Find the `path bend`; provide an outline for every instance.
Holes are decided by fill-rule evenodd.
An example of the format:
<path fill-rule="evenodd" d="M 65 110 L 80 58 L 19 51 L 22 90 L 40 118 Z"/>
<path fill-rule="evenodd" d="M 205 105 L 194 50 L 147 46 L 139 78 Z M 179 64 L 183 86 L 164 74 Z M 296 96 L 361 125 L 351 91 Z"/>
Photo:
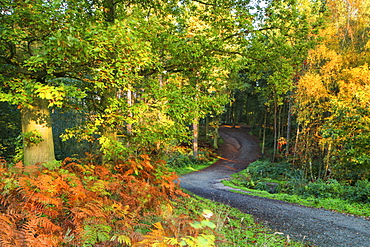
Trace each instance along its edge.
<path fill-rule="evenodd" d="M 258 140 L 253 136 L 248 134 L 249 130 L 243 127 L 235 128 L 225 126 L 220 128 L 220 135 L 225 140 L 220 149 L 220 154 L 222 158 L 208 168 L 182 176 L 180 179 L 182 187 L 199 196 L 223 203 L 229 205 L 254 216 L 256 220 L 263 223 L 275 231 L 284 233 L 297 240 L 308 242 L 317 246 L 330 247 L 344 246 L 363 247 L 370 247 L 370 221 L 359 217 L 351 216 L 322 209 L 312 208 L 276 200 L 264 198 L 232 192 L 230 188 L 222 185 L 219 181 L 229 178 L 231 174 L 235 173 L 246 168 L 248 164 L 256 160 L 260 155 L 260 151 Z"/>

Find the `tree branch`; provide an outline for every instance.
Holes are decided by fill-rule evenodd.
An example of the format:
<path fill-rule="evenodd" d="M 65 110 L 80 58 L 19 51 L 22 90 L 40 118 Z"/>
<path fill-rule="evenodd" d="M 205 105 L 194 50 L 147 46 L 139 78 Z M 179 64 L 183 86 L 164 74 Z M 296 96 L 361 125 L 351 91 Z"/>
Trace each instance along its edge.
<path fill-rule="evenodd" d="M 215 4 L 208 3 L 198 0 L 194 0 L 192 1 L 197 2 L 204 5 L 211 6 L 215 6 Z"/>

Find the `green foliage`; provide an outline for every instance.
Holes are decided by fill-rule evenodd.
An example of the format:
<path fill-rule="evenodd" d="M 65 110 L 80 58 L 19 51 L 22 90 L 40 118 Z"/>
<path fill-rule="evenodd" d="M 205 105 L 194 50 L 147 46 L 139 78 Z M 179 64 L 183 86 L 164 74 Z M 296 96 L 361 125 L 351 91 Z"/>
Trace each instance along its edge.
<path fill-rule="evenodd" d="M 288 175 L 289 174 L 293 172 L 293 168 L 291 164 L 282 162 L 283 163 L 271 163 L 270 161 L 266 160 L 258 160 L 249 165 L 246 171 L 248 173 L 255 179 L 259 178 L 263 178 L 280 179 L 287 177 Z"/>
<path fill-rule="evenodd" d="M 332 112 L 326 123 L 322 128 L 322 135 L 328 144 L 332 142 L 342 148 L 336 148 L 333 152 L 330 160 L 334 175 L 338 179 L 344 180 L 352 182 L 370 177 L 370 143 L 370 130 L 368 117 L 370 116 L 370 111 L 361 96 L 365 96 L 360 88 L 357 93 L 360 97 L 354 102 L 346 102 L 344 100 L 332 100 Z"/>
<path fill-rule="evenodd" d="M 84 226 L 84 230 L 82 234 L 83 235 L 82 239 L 83 243 L 82 247 L 91 247 L 98 243 L 104 242 L 110 240 L 111 236 L 110 231 L 111 233 L 112 227 L 109 225 L 98 224 L 94 225 L 86 225 Z"/>
<path fill-rule="evenodd" d="M 370 205 L 367 203 L 362 203 L 354 202 L 350 200 L 346 200 L 338 198 L 319 198 L 303 196 L 299 194 L 273 193 L 275 194 L 264 191 L 249 189 L 245 187 L 237 186 L 232 182 L 224 181 L 225 185 L 238 188 L 238 189 L 245 190 L 248 195 L 263 197 L 278 200 L 285 201 L 311 207 L 324 208 L 326 209 L 344 213 L 361 216 L 368 217 L 370 216 Z M 244 193 L 239 191 L 234 191 L 237 193 Z"/>
<path fill-rule="evenodd" d="M 29 146 L 36 145 L 45 140 L 42 138 L 42 134 L 37 130 L 32 130 L 34 131 L 28 131 L 30 132 L 23 133 L 24 144 L 25 146 Z"/>
<path fill-rule="evenodd" d="M 341 198 L 343 194 L 344 190 L 344 186 L 340 184 L 337 180 L 333 179 L 330 179 L 326 181 L 319 179 L 313 183 L 309 183 L 304 187 L 304 191 L 302 191 L 304 196 L 312 196 L 318 198 Z"/>
<path fill-rule="evenodd" d="M 47 162 L 40 164 L 44 167 L 49 170 L 54 170 L 58 169 L 59 171 L 60 167 L 61 169 L 62 163 L 61 161 L 54 160 L 56 161 Z"/>
<path fill-rule="evenodd" d="M 367 180 L 360 180 L 356 182 L 355 186 L 347 187 L 347 190 L 344 192 L 347 199 L 351 201 L 357 202 L 370 203 L 370 181 L 366 179 Z"/>
<path fill-rule="evenodd" d="M 9 160 L 15 155 L 17 147 L 17 141 L 19 136 L 21 132 L 20 113 L 14 106 L 10 105 L 6 102 L 0 102 L 0 137 L 1 135 L 0 142 L 0 156 L 5 158 L 5 159 Z"/>

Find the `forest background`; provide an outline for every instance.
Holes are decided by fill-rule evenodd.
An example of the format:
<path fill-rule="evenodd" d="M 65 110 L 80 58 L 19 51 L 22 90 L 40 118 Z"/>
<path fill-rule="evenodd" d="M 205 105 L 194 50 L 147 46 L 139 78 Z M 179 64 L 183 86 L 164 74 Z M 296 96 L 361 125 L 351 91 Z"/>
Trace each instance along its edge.
<path fill-rule="evenodd" d="M 82 245 L 123 243 L 130 245 L 140 241 L 135 229 L 144 217 L 159 215 L 171 208 L 171 198 L 184 195 L 173 181 L 176 176 L 170 170 L 191 156 L 196 160 L 207 158 L 203 148 L 218 145 L 217 127 L 221 124 L 246 124 L 260 137 L 263 155 L 273 162 L 286 161 L 312 181 L 332 179 L 349 185 L 368 180 L 370 171 L 370 122 L 369 21 L 370 1 L 350 0 L 333 1 L 307 0 L 241 1 L 233 0 L 183 1 L 43 0 L 2 0 L 0 4 L 0 134 L 0 154 L 2 158 L 1 201 L 2 246 L 38 246 Z"/>

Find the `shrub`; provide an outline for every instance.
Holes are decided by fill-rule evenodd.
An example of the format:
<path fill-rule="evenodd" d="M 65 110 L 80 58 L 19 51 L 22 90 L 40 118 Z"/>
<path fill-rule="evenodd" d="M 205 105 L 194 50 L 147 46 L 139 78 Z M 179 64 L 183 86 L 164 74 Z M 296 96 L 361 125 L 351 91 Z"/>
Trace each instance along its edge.
<path fill-rule="evenodd" d="M 292 165 L 288 163 L 272 163 L 267 160 L 259 160 L 252 163 L 248 166 L 247 171 L 251 176 L 254 179 L 266 178 L 267 177 L 273 179 L 279 179 L 286 178 L 288 175 L 292 170 Z"/>
<path fill-rule="evenodd" d="M 360 180 L 356 182 L 355 186 L 348 186 L 345 195 L 346 193 L 346 199 L 347 199 L 354 202 L 369 203 L 370 203 L 370 183 L 367 179 L 365 180 Z"/>
<path fill-rule="evenodd" d="M 303 192 L 305 196 L 313 196 L 319 198 L 337 198 L 342 196 L 344 192 L 344 188 L 338 181 L 334 179 L 330 179 L 326 181 L 320 179 L 316 181 L 312 183 L 312 182 L 308 184 L 303 188 L 305 188 L 304 192 Z"/>

